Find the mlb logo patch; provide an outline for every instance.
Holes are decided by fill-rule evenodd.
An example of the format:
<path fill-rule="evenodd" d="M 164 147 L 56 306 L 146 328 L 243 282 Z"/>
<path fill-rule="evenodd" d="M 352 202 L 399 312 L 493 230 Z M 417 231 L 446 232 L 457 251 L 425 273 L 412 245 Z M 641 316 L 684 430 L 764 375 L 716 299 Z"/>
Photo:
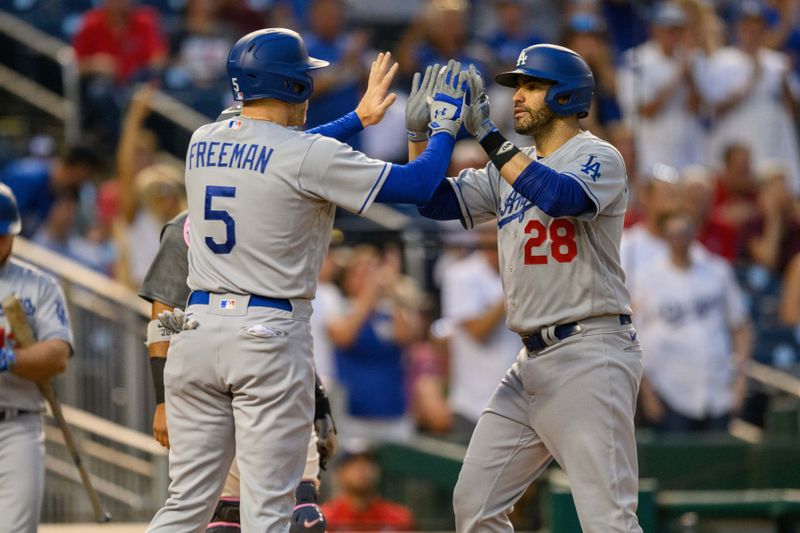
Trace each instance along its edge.
<path fill-rule="evenodd" d="M 221 299 L 219 302 L 219 308 L 223 310 L 234 310 L 236 307 L 236 300 L 234 299 Z"/>
<path fill-rule="evenodd" d="M 228 122 L 228 128 L 231 129 L 240 129 L 242 126 L 242 121 L 237 119 L 233 119 Z"/>

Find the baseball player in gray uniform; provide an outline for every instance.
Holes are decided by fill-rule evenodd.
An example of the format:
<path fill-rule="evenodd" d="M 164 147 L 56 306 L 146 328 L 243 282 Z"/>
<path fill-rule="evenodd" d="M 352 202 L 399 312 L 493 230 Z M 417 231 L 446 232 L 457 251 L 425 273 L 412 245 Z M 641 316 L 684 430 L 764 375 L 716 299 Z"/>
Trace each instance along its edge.
<path fill-rule="evenodd" d="M 201 126 L 193 135 L 187 152 L 186 177 L 189 217 L 189 297 L 186 308 L 198 325 L 171 337 L 164 375 L 167 422 L 170 429 L 170 484 L 168 501 L 152 520 L 148 532 L 202 532 L 209 519 L 235 452 L 241 476 L 240 521 L 244 532 L 288 533 L 295 489 L 301 478 L 314 412 L 312 342 L 308 321 L 320 266 L 329 242 L 336 205 L 357 213 L 365 213 L 373 202 L 425 203 L 442 182 L 461 120 L 466 76 L 453 63 L 438 76 L 430 108 L 430 142 L 418 159 L 404 166 L 371 159 L 332 138 L 304 133 L 292 128 L 303 124 L 314 81 L 307 72 L 328 63 L 308 57 L 302 38 L 290 29 L 267 29 L 247 34 L 234 45 L 228 59 L 228 73 L 235 100 L 243 101 L 242 117 Z M 379 54 L 373 72 L 387 89 L 398 66 L 390 64 L 389 54 Z M 389 94 L 381 104 L 387 108 L 395 99 Z"/>
<path fill-rule="evenodd" d="M 36 342 L 27 348 L 15 347 L 8 323 L 4 319 L 0 328 L 0 503 L 0 533 L 36 533 L 44 487 L 45 465 L 45 452 L 42 419 L 44 400 L 35 382 L 46 381 L 64 371 L 72 351 L 73 340 L 64 298 L 59 286 L 52 278 L 31 265 L 10 256 L 14 238 L 22 229 L 14 195 L 6 185 L 0 183 L 0 300 L 14 294 L 19 298 L 29 322 Z"/>
<path fill-rule="evenodd" d="M 513 532 L 507 513 L 528 486 L 554 458 L 567 473 L 584 533 L 641 532 L 636 515 L 638 474 L 633 418 L 641 371 L 641 352 L 630 318 L 631 309 L 618 254 L 628 193 L 626 173 L 621 156 L 610 144 L 581 129 L 578 120 L 588 112 L 594 85 L 590 68 L 574 51 L 554 45 L 535 45 L 520 52 L 516 70 L 496 76 L 497 83 L 516 89 L 513 95 L 515 131 L 532 136 L 536 146 L 520 150 L 504 138 L 489 119 L 489 109 L 481 78 L 473 69 L 470 74 L 470 100 L 463 122 L 488 153 L 491 161 L 483 170 L 467 169 L 441 185 L 430 202 L 419 207 L 422 214 L 437 219 L 460 219 L 467 229 L 487 220 L 497 220 L 501 271 L 509 328 L 521 335 L 523 349 L 485 408 L 473 433 L 454 494 L 457 531 L 465 533 Z"/>
<path fill-rule="evenodd" d="M 145 277 L 138 295 L 152 304 L 147 343 L 149 351 L 157 403 L 153 426 L 154 436 L 164 447 L 169 447 L 165 410 L 163 373 L 170 336 L 184 329 L 188 318 L 182 310 L 191 292 L 186 283 L 188 272 L 188 237 L 189 225 L 188 212 L 182 212 L 162 228 L 159 250 Z M 317 486 L 320 468 L 324 469 L 335 452 L 336 446 L 335 425 L 333 421 L 328 397 L 319 377 L 315 375 L 315 405 L 314 428 L 309 443 L 303 479 L 295 492 L 296 505 L 293 511 L 291 533 L 325 531 L 326 524 L 323 513 L 317 504 Z M 386 90 L 378 76 L 370 76 L 365 93 L 354 111 L 359 120 L 352 129 L 338 127 L 340 120 L 308 130 L 308 134 L 339 135 L 338 140 L 345 142 L 357 131 L 381 121 L 387 108 L 382 105 Z M 222 495 L 206 533 L 225 533 L 239 530 L 239 501 L 240 493 L 239 472 L 235 459 L 224 485 Z M 235 119 L 241 115 L 241 106 L 234 106 L 222 112 L 216 121 Z M 372 70 L 376 72 L 382 65 L 375 64 Z"/>

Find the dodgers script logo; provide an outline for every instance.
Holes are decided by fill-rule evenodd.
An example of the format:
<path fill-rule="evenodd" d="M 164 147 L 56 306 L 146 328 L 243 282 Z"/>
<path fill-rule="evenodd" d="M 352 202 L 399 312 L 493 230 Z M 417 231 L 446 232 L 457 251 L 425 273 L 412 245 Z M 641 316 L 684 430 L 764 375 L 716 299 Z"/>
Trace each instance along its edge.
<path fill-rule="evenodd" d="M 219 302 L 219 308 L 225 310 L 234 310 L 236 307 L 236 303 L 237 303 L 235 299 L 221 299 Z"/>
<path fill-rule="evenodd" d="M 515 190 L 514 189 L 499 207 L 498 228 L 501 228 L 513 221 L 522 222 L 524 218 L 525 213 L 535 205 L 529 200 Z"/>

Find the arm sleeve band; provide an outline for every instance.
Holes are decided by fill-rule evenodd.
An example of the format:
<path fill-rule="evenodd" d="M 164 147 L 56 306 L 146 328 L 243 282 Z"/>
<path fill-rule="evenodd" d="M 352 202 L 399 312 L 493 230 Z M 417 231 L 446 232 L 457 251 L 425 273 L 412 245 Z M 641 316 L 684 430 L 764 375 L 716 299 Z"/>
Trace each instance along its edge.
<path fill-rule="evenodd" d="M 455 142 L 451 134 L 441 133 L 432 136 L 425 150 L 413 161 L 405 165 L 392 165 L 389 173 L 375 200 L 381 203 L 396 203 L 421 204 L 429 201 L 437 188 L 443 182 Z"/>
<path fill-rule="evenodd" d="M 154 388 L 155 392 L 156 404 L 160 404 L 165 402 L 164 374 L 164 370 L 166 362 L 166 357 L 151 357 L 149 358 Z"/>
<path fill-rule="evenodd" d="M 351 137 L 364 129 L 361 121 L 355 111 L 352 111 L 338 119 L 328 123 L 307 130 L 306 133 L 315 134 L 319 134 L 326 137 L 333 138 L 341 142 L 346 142 Z"/>
<path fill-rule="evenodd" d="M 536 161 L 532 161 L 518 176 L 513 185 L 514 189 L 551 217 L 577 216 L 595 210 L 595 205 L 577 181 L 568 175 L 559 173 L 552 169 Z"/>
<path fill-rule="evenodd" d="M 498 171 L 520 151 L 512 142 L 507 140 L 500 132 L 495 130 L 486 135 L 480 142 L 481 145 Z"/>
<path fill-rule="evenodd" d="M 461 211 L 455 191 L 448 181 L 443 181 L 437 188 L 429 202 L 417 206 L 418 212 L 424 217 L 436 220 L 457 220 L 461 218 Z"/>

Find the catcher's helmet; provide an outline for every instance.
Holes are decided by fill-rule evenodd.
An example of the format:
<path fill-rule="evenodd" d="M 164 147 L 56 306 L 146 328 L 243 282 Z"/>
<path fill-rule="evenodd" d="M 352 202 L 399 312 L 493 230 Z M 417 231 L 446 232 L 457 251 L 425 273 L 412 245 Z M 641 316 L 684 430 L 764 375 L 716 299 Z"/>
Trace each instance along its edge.
<path fill-rule="evenodd" d="M 7 185 L 0 183 L 0 235 L 16 235 L 20 233 L 21 229 L 21 222 L 16 200 L 15 196 L 11 190 Z"/>
<path fill-rule="evenodd" d="M 557 115 L 564 116 L 575 114 L 580 118 L 587 117 L 595 85 L 593 75 L 589 66 L 581 56 L 569 48 L 548 44 L 539 44 L 524 49 L 519 55 L 515 70 L 499 74 L 495 79 L 497 83 L 510 87 L 516 87 L 518 76 L 523 75 L 554 82 L 553 86 L 549 88 L 545 97 L 545 102 Z M 566 98 L 565 103 L 559 103 L 560 98 Z"/>
<path fill-rule="evenodd" d="M 234 99 L 238 101 L 245 101 L 263 98 L 272 98 L 292 103 L 302 103 L 311 96 L 313 89 L 313 80 L 307 71 L 328 66 L 329 62 L 309 57 L 304 43 L 300 35 L 294 31 L 282 28 L 269 28 L 250 33 L 239 39 L 230 51 L 227 62 L 227 71 Z"/>

